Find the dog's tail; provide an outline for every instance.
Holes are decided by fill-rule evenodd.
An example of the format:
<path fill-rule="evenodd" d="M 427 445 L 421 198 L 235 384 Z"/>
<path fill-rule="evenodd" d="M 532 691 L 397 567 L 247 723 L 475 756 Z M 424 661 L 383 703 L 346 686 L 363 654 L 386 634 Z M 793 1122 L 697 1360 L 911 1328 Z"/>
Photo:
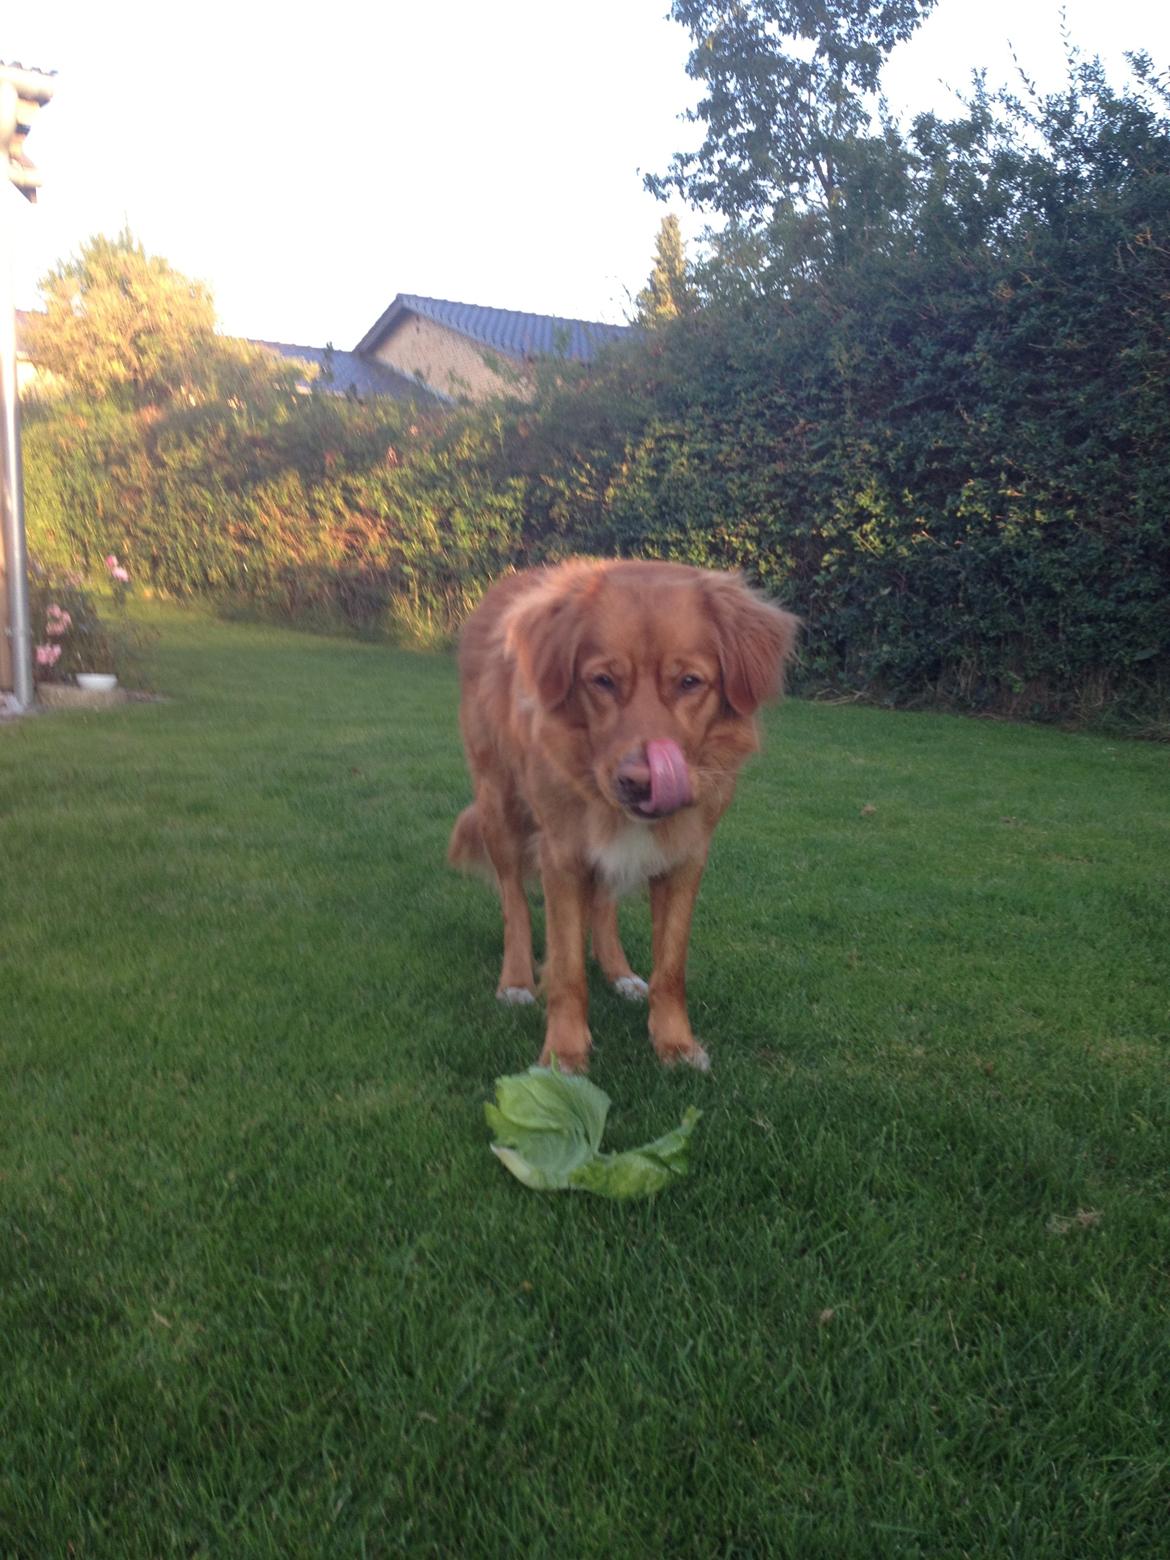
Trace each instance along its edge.
<path fill-rule="evenodd" d="M 461 812 L 454 826 L 448 847 L 447 860 L 450 865 L 458 870 L 484 877 L 494 882 L 495 876 L 484 840 L 477 810 L 473 803 Z"/>

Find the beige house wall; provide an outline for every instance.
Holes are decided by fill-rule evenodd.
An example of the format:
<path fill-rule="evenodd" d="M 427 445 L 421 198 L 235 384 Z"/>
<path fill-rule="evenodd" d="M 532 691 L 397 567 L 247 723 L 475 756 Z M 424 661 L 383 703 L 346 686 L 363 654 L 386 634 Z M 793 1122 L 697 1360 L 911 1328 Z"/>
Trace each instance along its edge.
<path fill-rule="evenodd" d="M 462 335 L 432 321 L 408 312 L 377 347 L 373 355 L 374 359 L 418 381 L 452 400 L 479 402 L 504 393 L 524 393 L 525 383 L 522 373 L 518 383 L 497 372 L 489 365 L 493 359 L 503 366 L 513 367 L 513 360 L 480 347 Z"/>
<path fill-rule="evenodd" d="M 24 396 L 38 379 L 42 382 L 40 387 L 45 388 L 46 380 L 52 377 L 38 371 L 37 367 L 29 358 L 18 353 L 16 365 L 18 395 Z"/>
<path fill-rule="evenodd" d="M 46 399 L 64 391 L 66 387 L 61 378 L 40 367 L 30 358 L 18 349 L 16 364 L 17 392 L 21 400 Z"/>

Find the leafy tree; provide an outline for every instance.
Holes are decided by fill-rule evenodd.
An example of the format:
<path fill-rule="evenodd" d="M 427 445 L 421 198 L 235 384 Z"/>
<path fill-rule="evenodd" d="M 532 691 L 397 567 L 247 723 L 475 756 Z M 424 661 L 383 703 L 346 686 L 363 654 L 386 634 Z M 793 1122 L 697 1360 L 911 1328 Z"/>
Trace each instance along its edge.
<path fill-rule="evenodd" d="M 297 367 L 249 344 L 217 335 L 213 301 L 207 288 L 176 271 L 164 259 L 148 255 L 142 245 L 126 230 L 112 239 L 99 235 L 84 243 L 78 255 L 55 268 L 40 283 L 46 311 L 34 322 L 31 347 L 38 362 L 82 397 L 95 400 L 108 398 L 128 407 L 161 406 L 177 400 L 195 404 L 217 397 L 227 399 L 291 392 L 300 374 Z"/>
<path fill-rule="evenodd" d="M 853 179 L 872 164 L 867 142 L 884 62 L 896 44 L 909 38 L 934 5 L 936 0 L 673 0 L 670 16 L 689 30 L 694 43 L 687 74 L 706 85 L 706 95 L 688 117 L 706 124 L 706 136 L 698 151 L 676 154 L 666 175 L 648 175 L 646 186 L 662 199 L 674 190 L 692 204 L 714 210 L 738 229 L 752 230 L 795 212 L 814 210 L 833 223 Z M 890 139 L 887 125 L 876 138 L 879 147 Z"/>
<path fill-rule="evenodd" d="M 648 327 L 684 315 L 694 305 L 695 295 L 688 273 L 684 244 L 677 215 L 671 214 L 662 219 L 656 241 L 654 263 L 646 285 L 636 298 L 638 323 Z"/>

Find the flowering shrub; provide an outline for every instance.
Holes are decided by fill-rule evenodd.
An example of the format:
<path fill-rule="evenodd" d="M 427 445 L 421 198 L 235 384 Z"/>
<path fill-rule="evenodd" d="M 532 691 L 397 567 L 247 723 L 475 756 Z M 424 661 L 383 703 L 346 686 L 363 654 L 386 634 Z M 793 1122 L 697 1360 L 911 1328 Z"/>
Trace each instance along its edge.
<path fill-rule="evenodd" d="M 126 624 L 113 625 L 101 618 L 92 594 L 78 574 L 70 572 L 54 574 L 35 561 L 30 566 L 30 612 L 34 638 L 35 677 L 38 682 L 69 683 L 78 672 L 123 672 L 134 647 L 134 636 Z M 112 555 L 106 566 L 114 589 L 114 604 L 124 608 L 130 573 Z"/>
<path fill-rule="evenodd" d="M 120 564 L 116 554 L 108 554 L 104 560 L 111 585 L 112 594 L 116 607 L 120 610 L 124 609 L 128 592 L 128 586 L 130 578 L 128 570 Z"/>

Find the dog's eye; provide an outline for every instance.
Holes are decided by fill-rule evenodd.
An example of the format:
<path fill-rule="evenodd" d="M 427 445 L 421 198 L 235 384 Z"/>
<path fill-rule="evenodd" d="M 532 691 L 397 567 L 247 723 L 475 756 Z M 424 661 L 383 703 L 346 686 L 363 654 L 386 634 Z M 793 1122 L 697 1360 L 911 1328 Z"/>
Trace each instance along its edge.
<path fill-rule="evenodd" d="M 591 679 L 593 686 L 603 691 L 613 691 L 616 685 L 613 678 L 610 674 L 602 672 L 597 674 Z"/>
<path fill-rule="evenodd" d="M 681 691 L 686 692 L 692 691 L 702 686 L 703 679 L 696 674 L 686 674 L 680 679 L 679 686 Z"/>

